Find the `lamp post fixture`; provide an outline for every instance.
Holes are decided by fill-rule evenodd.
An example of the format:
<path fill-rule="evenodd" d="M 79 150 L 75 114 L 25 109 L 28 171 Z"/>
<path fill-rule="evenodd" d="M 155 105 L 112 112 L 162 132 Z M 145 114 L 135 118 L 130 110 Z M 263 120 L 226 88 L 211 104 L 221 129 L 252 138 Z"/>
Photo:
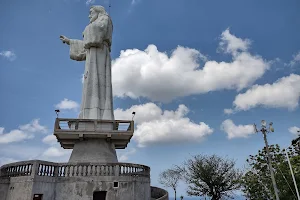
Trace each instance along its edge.
<path fill-rule="evenodd" d="M 256 126 L 256 124 L 254 124 L 254 129 L 256 133 L 261 132 L 263 134 L 264 138 L 265 146 L 266 146 L 266 150 L 268 158 L 268 162 L 271 178 L 275 194 L 276 198 L 276 200 L 280 200 L 279 198 L 277 185 L 276 182 L 275 178 L 271 161 L 271 156 L 269 150 L 267 138 L 267 133 L 274 132 L 273 123 L 271 122 L 269 123 L 269 127 L 267 130 L 267 124 L 265 120 L 262 120 L 261 123 L 261 130 L 258 130 Z"/>

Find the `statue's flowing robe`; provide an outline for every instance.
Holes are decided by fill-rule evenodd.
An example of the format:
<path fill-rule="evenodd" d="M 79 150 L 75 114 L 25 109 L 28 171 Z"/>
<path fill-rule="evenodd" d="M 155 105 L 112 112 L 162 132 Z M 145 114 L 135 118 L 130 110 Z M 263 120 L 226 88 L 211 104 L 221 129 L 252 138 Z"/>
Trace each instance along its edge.
<path fill-rule="evenodd" d="M 70 40 L 70 55 L 71 59 L 79 61 L 86 60 L 85 66 L 83 90 L 82 96 L 81 109 L 79 116 L 80 119 L 101 119 L 114 120 L 113 107 L 112 85 L 111 78 L 111 63 L 110 50 L 112 39 L 113 26 L 110 17 L 107 15 L 99 15 L 98 19 L 88 25 L 83 32 L 83 40 Z"/>

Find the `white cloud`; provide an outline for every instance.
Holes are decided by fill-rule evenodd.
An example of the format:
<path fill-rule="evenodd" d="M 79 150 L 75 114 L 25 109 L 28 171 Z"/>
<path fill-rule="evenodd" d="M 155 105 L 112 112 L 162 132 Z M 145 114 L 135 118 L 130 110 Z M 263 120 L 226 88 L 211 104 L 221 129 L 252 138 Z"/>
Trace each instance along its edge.
<path fill-rule="evenodd" d="M 275 108 L 287 108 L 290 110 L 296 109 L 298 106 L 300 95 L 300 76 L 295 74 L 290 75 L 279 79 L 275 82 L 273 84 L 257 85 L 252 86 L 252 88 L 248 89 L 245 93 L 239 94 L 235 97 L 234 103 L 235 110 L 248 110 L 255 107 L 260 106 L 270 107 Z"/>
<path fill-rule="evenodd" d="M 134 99 L 140 97 L 144 97 L 156 101 L 168 102 L 176 98 L 195 94 L 199 94 L 226 89 L 234 89 L 239 90 L 251 86 L 257 79 L 261 77 L 270 66 L 269 62 L 264 61 L 260 56 L 252 55 L 247 51 L 249 47 L 250 42 L 236 37 L 229 32 L 229 30 L 225 30 L 222 34 L 220 45 L 221 49 L 232 54 L 232 61 L 228 62 L 206 61 L 208 59 L 198 51 L 199 50 L 178 46 L 169 57 L 166 52 L 160 52 L 155 45 L 149 45 L 144 51 L 136 49 L 129 49 L 122 51 L 119 57 L 113 61 L 112 74 L 112 81 L 114 89 L 114 95 L 118 97 L 123 97 L 127 96 Z M 204 67 L 200 66 L 200 60 L 205 61 Z"/>
<path fill-rule="evenodd" d="M 136 149 L 134 148 L 129 148 L 131 149 L 124 150 L 120 152 L 118 152 L 119 156 L 118 154 L 118 159 L 121 163 L 122 162 L 128 161 L 129 157 L 130 156 L 136 153 Z"/>
<path fill-rule="evenodd" d="M 168 110 L 162 111 L 156 104 L 152 103 L 149 103 L 141 105 L 136 105 L 126 110 L 118 109 L 115 110 L 115 119 L 131 119 L 131 115 L 132 111 L 136 111 L 135 120 L 137 126 L 133 138 L 138 144 L 139 147 L 144 147 L 153 144 L 159 144 L 176 143 L 180 144 L 190 142 L 200 142 L 206 136 L 212 133 L 213 129 L 203 122 L 197 124 L 193 122 L 188 118 L 186 116 L 190 110 L 184 105 L 180 105 L 176 111 Z"/>
<path fill-rule="evenodd" d="M 94 4 L 95 2 L 95 0 L 86 0 L 86 5 Z"/>
<path fill-rule="evenodd" d="M 54 106 L 57 108 L 63 110 L 77 110 L 75 109 L 79 108 L 79 104 L 76 102 L 72 100 L 69 100 L 65 98 L 65 99 L 60 102 L 60 103 Z"/>
<path fill-rule="evenodd" d="M 11 61 L 14 61 L 16 58 L 16 54 L 12 51 L 8 51 L 10 50 L 6 51 L 2 51 L 0 52 L 0 56 L 1 56 Z"/>
<path fill-rule="evenodd" d="M 31 123 L 23 125 L 20 126 L 20 130 L 25 132 L 34 133 L 38 132 L 45 133 L 47 132 L 47 128 L 46 127 L 39 124 L 39 119 L 34 119 Z"/>
<path fill-rule="evenodd" d="M 46 135 L 48 136 L 44 137 L 42 141 L 47 144 L 52 145 L 58 144 L 57 143 L 57 139 L 55 135 L 51 134 L 52 135 Z"/>
<path fill-rule="evenodd" d="M 47 128 L 39 124 L 39 120 L 37 119 L 36 119 L 31 122 L 31 123 L 19 126 L 19 128 L 17 129 L 11 130 L 10 132 L 6 133 L 4 133 L 4 128 L 2 127 L 0 127 L 0 144 L 5 144 L 15 142 L 19 142 L 24 140 L 33 138 L 34 137 L 34 133 L 45 133 L 47 132 Z"/>
<path fill-rule="evenodd" d="M 243 52 L 247 51 L 251 43 L 252 42 L 248 39 L 244 39 L 238 38 L 230 33 L 229 29 L 226 29 L 221 35 L 220 50 L 221 48 L 224 52 L 236 55 L 239 51 L 242 52 Z"/>
<path fill-rule="evenodd" d="M 289 65 L 292 66 L 297 65 L 295 64 L 300 63 L 300 52 L 299 52 L 293 56 L 293 60 L 290 61 Z"/>
<path fill-rule="evenodd" d="M 48 157 L 56 157 L 69 156 L 70 154 L 70 150 L 65 150 L 61 148 L 57 147 L 50 147 L 44 151 L 43 156 Z"/>
<path fill-rule="evenodd" d="M 224 113 L 229 115 L 234 113 L 234 110 L 232 109 L 224 109 Z"/>
<path fill-rule="evenodd" d="M 228 119 L 224 121 L 223 121 L 221 125 L 221 130 L 222 130 L 227 133 L 227 135 L 228 139 L 239 138 L 246 138 L 250 135 L 254 134 L 255 133 L 253 125 L 235 125 L 232 120 Z"/>
<path fill-rule="evenodd" d="M 300 133 L 298 132 L 300 129 L 299 127 L 294 126 L 292 127 L 291 127 L 288 129 L 290 133 L 297 135 L 299 135 Z"/>

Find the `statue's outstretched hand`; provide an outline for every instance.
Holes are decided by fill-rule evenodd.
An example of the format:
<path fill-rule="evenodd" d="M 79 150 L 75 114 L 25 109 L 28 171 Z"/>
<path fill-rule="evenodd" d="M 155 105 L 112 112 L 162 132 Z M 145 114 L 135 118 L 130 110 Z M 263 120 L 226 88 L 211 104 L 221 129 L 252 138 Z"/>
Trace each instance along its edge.
<path fill-rule="evenodd" d="M 70 45 L 70 39 L 65 36 L 61 35 L 60 38 L 60 39 L 62 42 L 67 44 Z"/>

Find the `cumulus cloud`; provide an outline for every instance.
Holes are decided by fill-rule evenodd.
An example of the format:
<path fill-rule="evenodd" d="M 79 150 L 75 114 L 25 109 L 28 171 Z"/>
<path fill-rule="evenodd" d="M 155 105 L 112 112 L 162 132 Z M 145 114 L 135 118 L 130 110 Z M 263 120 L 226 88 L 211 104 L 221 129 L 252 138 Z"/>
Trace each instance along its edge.
<path fill-rule="evenodd" d="M 132 111 L 136 111 L 135 120 L 137 126 L 133 139 L 137 142 L 139 147 L 143 147 L 154 144 L 180 143 L 193 142 L 200 142 L 206 136 L 212 133 L 213 129 L 203 122 L 197 124 L 191 121 L 186 115 L 188 114 L 189 110 L 185 105 L 179 105 L 176 111 L 168 110 L 164 111 L 155 104 L 153 103 L 146 103 L 148 104 L 136 105 L 126 110 L 118 109 L 115 110 L 115 119 L 131 119 L 131 115 Z"/>
<path fill-rule="evenodd" d="M 120 151 L 119 153 L 118 151 L 119 156 L 118 154 L 118 159 L 120 162 L 124 162 L 128 161 L 129 157 L 130 156 L 136 153 L 136 149 L 135 148 L 131 148 L 129 149 Z"/>
<path fill-rule="evenodd" d="M 2 51 L 0 52 L 0 56 L 1 56 L 11 61 L 14 61 L 16 58 L 16 54 L 12 51 L 6 50 L 8 51 Z"/>
<path fill-rule="evenodd" d="M 251 43 L 252 42 L 248 39 L 244 39 L 238 38 L 230 33 L 229 29 L 226 29 L 221 35 L 221 41 L 219 47 L 222 50 L 227 53 L 233 54 L 235 55 L 239 52 L 243 52 L 247 51 Z"/>
<path fill-rule="evenodd" d="M 291 127 L 288 129 L 290 133 L 294 134 L 295 135 L 299 135 L 300 133 L 297 131 L 300 131 L 300 128 L 295 126 Z"/>
<path fill-rule="evenodd" d="M 79 108 L 79 104 L 76 102 L 72 100 L 66 99 L 66 98 L 60 102 L 60 103 L 54 106 L 57 108 L 63 110 L 75 110 Z"/>
<path fill-rule="evenodd" d="M 228 139 L 239 138 L 246 138 L 255 133 L 253 125 L 235 125 L 233 121 L 229 119 L 223 121 L 221 125 L 221 130 L 228 134 L 227 135 Z"/>
<path fill-rule="evenodd" d="M 57 140 L 55 135 L 51 134 L 52 135 L 46 135 L 48 136 L 44 137 L 42 141 L 46 144 L 53 145 L 57 144 Z"/>
<path fill-rule="evenodd" d="M 269 69 L 270 64 L 257 55 L 253 55 L 248 52 L 250 41 L 246 39 L 242 39 L 230 34 L 229 30 L 225 30 L 222 34 L 220 44 L 220 49 L 232 55 L 232 62 L 218 62 L 213 60 L 209 60 L 204 56 L 198 50 L 179 46 L 172 52 L 170 56 L 164 52 L 160 52 L 155 45 L 149 45 L 144 51 L 136 49 L 129 49 L 122 51 L 119 57 L 113 61 L 112 74 L 112 81 L 114 89 L 114 95 L 118 97 L 129 97 L 135 99 L 139 97 L 144 97 L 154 101 L 168 102 L 176 98 L 195 94 L 199 94 L 226 89 L 233 89 L 240 90 L 250 86 Z M 201 61 L 205 61 L 204 65 L 200 66 Z"/>
<path fill-rule="evenodd" d="M 292 74 L 286 77 L 282 77 L 272 84 L 258 85 L 253 86 L 244 93 L 238 94 L 235 98 L 233 104 L 236 110 L 248 110 L 255 107 L 260 106 L 275 108 L 286 108 L 290 110 L 295 110 L 298 106 L 300 95 L 300 75 Z"/>
<path fill-rule="evenodd" d="M 19 128 L 17 129 L 12 130 L 9 132 L 5 133 L 4 131 L 4 127 L 0 127 L 0 144 L 5 144 L 15 142 L 19 142 L 24 140 L 33 138 L 34 137 L 34 133 L 45 133 L 47 132 L 47 128 L 46 127 L 39 124 L 39 119 L 34 119 L 31 123 L 19 126 Z"/>

